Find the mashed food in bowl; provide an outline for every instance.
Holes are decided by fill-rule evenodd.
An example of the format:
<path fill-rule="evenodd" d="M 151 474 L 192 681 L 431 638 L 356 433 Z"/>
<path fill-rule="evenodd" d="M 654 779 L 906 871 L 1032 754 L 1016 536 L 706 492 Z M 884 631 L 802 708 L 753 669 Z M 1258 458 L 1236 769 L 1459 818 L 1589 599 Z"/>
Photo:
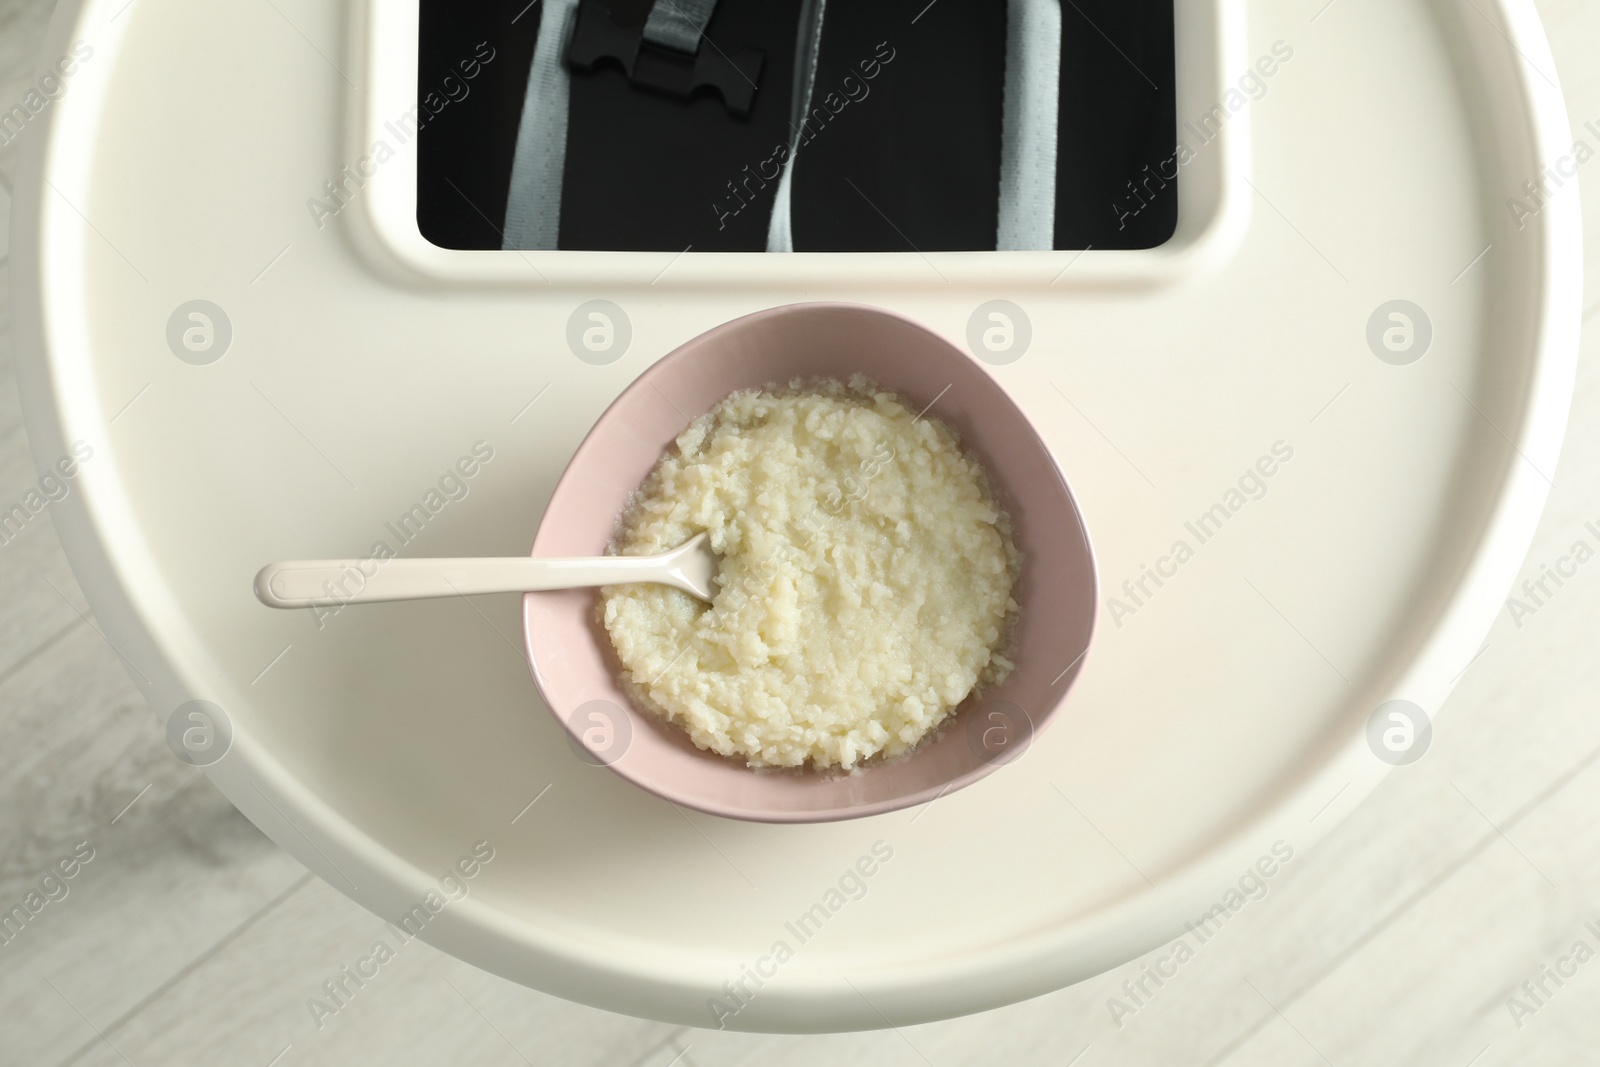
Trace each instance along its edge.
<path fill-rule="evenodd" d="M 1002 654 L 1018 608 L 1012 596 L 1020 564 L 1007 515 L 997 504 L 985 473 L 949 427 L 859 376 L 730 395 L 687 428 L 629 503 L 615 547 L 623 554 L 660 554 L 706 530 L 721 560 L 715 601 L 709 605 L 666 586 L 637 584 L 602 589 L 602 620 L 623 666 L 624 679 L 638 704 L 685 729 L 697 746 L 761 767 L 852 768 L 868 758 L 904 754 L 978 687 L 1003 681 L 1013 666 Z"/>

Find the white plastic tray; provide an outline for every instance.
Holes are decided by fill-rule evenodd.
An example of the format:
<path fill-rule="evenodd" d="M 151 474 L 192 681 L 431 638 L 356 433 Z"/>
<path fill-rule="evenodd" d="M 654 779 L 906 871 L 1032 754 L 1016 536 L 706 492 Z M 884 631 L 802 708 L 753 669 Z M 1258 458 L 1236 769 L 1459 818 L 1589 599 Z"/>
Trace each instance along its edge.
<path fill-rule="evenodd" d="M 1434 713 L 1473 656 L 1531 539 L 1563 433 L 1574 373 L 1581 273 L 1576 197 L 1558 197 L 1520 226 L 1506 206 L 1571 140 L 1546 41 L 1527 0 L 1181 4 L 1180 121 L 1204 116 L 1276 41 L 1294 52 L 1194 163 L 1178 241 L 1157 253 L 776 257 L 441 253 L 406 230 L 415 154 L 405 147 L 320 231 L 306 205 L 365 145 L 408 77 L 415 6 L 78 2 L 58 6 L 49 56 L 85 40 L 94 49 L 42 115 L 16 192 L 14 302 L 32 451 L 47 464 L 80 439 L 94 448 L 56 520 L 101 624 L 155 707 L 158 729 L 185 700 L 213 700 L 233 724 L 232 750 L 207 773 L 250 818 L 312 869 L 387 920 L 398 921 L 460 859 L 492 847 L 459 899 L 422 923 L 427 940 L 475 964 L 578 1001 L 705 1026 L 741 978 L 750 992 L 728 1027 L 809 1030 L 878 1027 L 975 1011 L 1063 986 L 1158 945 L 1221 903 L 1263 856 L 1302 853 L 1388 771 L 1364 739 L 1372 710 L 1399 697 Z M 1011 298 L 1032 321 L 1031 348 L 993 371 L 1038 422 L 1080 493 L 1107 589 L 1136 611 L 1103 607 L 1098 640 L 1064 714 L 1015 766 L 920 810 L 823 827 L 739 824 L 683 813 L 576 759 L 538 700 L 518 649 L 516 598 L 345 609 L 324 623 L 260 607 L 249 579 L 269 559 L 364 554 L 480 440 L 494 454 L 405 550 L 419 555 L 523 552 L 556 476 L 591 421 L 642 367 L 702 329 L 757 308 L 809 298 L 860 300 L 901 311 L 961 341 L 979 304 Z M 628 351 L 608 366 L 578 360 L 564 341 L 573 310 L 597 297 L 621 305 L 632 325 Z M 227 354 L 204 366 L 176 358 L 166 338 L 173 311 L 198 298 L 222 307 L 233 329 Z M 1432 346 L 1414 363 L 1380 360 L 1366 340 L 1373 312 L 1394 299 L 1425 308 Z M 1276 471 L 1203 542 L 1189 528 L 1277 448 Z M 863 894 L 844 875 L 875 855 Z M 1131 600 L 1146 565 L 1169 573 Z M 821 903 L 803 944 L 791 924 Z M 1181 540 L 1193 558 L 1162 563 Z"/>

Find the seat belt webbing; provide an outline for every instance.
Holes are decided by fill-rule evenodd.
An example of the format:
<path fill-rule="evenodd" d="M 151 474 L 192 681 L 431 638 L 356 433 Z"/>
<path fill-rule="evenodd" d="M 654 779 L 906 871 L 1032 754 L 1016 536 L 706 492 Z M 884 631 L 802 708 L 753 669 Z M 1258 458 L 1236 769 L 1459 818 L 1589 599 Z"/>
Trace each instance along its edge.
<path fill-rule="evenodd" d="M 692 55 L 698 51 L 701 39 L 716 7 L 717 0 L 656 0 L 651 9 L 644 27 L 643 39 L 656 45 Z"/>
<path fill-rule="evenodd" d="M 518 131 L 507 200 L 502 250 L 552 250 L 558 247 L 560 214 L 568 122 L 570 82 L 563 58 L 578 0 L 543 0 L 539 29 Z"/>
<path fill-rule="evenodd" d="M 997 240 L 998 250 L 1052 250 L 1054 245 L 1062 23 L 1060 0 L 1009 0 Z"/>
<path fill-rule="evenodd" d="M 800 12 L 793 83 L 791 93 L 791 132 L 789 151 L 775 196 L 773 211 L 769 224 L 767 252 L 794 252 L 794 244 L 791 213 L 793 177 L 806 123 L 810 113 L 810 103 L 816 77 L 824 12 L 826 0 L 803 0 Z"/>

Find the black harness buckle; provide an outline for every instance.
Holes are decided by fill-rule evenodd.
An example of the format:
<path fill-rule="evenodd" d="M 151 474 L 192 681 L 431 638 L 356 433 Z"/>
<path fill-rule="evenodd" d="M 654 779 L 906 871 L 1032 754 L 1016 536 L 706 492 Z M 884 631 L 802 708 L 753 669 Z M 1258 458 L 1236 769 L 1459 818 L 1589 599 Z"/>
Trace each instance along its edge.
<path fill-rule="evenodd" d="M 618 25 L 606 4 L 584 0 L 578 8 L 576 23 L 565 56 L 568 67 L 587 74 L 608 59 L 617 65 L 633 84 L 682 99 L 689 99 L 702 89 L 713 89 L 720 95 L 728 111 L 739 118 L 749 117 L 765 61 L 764 50 L 745 48 L 728 57 L 714 47 L 701 47 L 693 56 L 645 42 L 643 26 L 627 27 Z"/>

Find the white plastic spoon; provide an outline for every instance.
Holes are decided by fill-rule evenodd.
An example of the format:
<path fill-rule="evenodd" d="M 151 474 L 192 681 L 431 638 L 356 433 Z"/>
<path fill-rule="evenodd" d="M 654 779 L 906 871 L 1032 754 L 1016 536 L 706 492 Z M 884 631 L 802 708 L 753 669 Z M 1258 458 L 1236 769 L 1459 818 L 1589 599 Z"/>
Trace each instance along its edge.
<path fill-rule="evenodd" d="M 394 558 L 383 561 L 361 560 L 316 560 L 279 562 L 263 567 L 253 585 L 258 599 L 274 608 L 302 608 L 335 604 L 423 599 L 498 592 L 531 592 L 644 582 L 672 586 L 709 603 L 713 597 L 712 580 L 718 571 L 718 560 L 703 532 L 676 549 L 656 556 L 611 556 L 587 558 Z"/>

